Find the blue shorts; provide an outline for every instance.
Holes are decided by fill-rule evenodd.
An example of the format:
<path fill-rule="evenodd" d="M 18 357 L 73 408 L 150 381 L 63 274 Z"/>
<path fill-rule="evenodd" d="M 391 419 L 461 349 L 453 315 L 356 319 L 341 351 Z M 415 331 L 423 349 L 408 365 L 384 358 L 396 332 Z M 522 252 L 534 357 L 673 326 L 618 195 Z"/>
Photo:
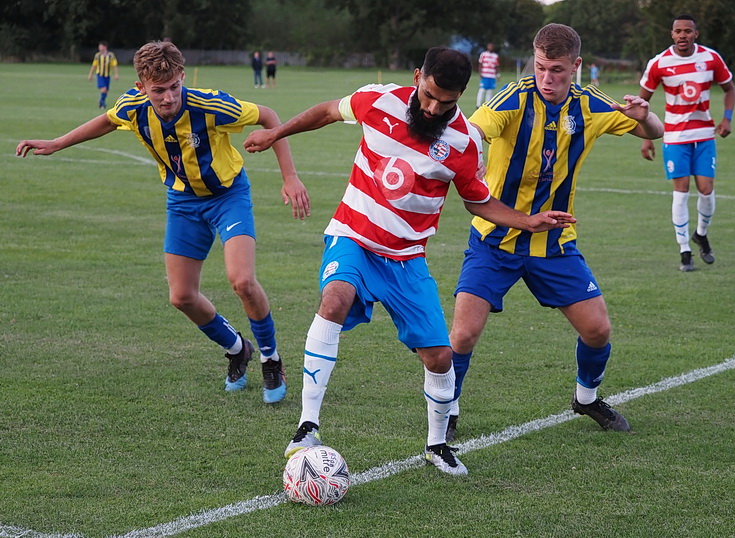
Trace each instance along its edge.
<path fill-rule="evenodd" d="M 693 175 L 714 178 L 716 170 L 716 146 L 715 139 L 683 144 L 663 144 L 663 158 L 665 174 L 668 180 L 683 177 L 689 177 Z"/>
<path fill-rule="evenodd" d="M 352 284 L 356 290 L 356 299 L 341 330 L 347 331 L 362 323 L 370 323 L 374 302 L 380 301 L 388 312 L 398 331 L 398 339 L 410 349 L 449 345 L 448 332 L 436 284 L 429 272 L 425 257 L 421 257 L 400 261 L 389 259 L 366 250 L 350 238 L 325 236 L 325 246 L 320 274 L 320 290 L 333 281 L 343 281 Z"/>
<path fill-rule="evenodd" d="M 109 88 L 110 84 L 110 80 L 111 78 L 112 77 L 108 76 L 97 75 L 97 88 Z"/>
<path fill-rule="evenodd" d="M 480 80 L 480 88 L 483 89 L 487 90 L 491 90 L 496 88 L 496 80 L 495 78 L 487 77 L 481 77 Z"/>
<path fill-rule="evenodd" d="M 484 299 L 490 303 L 492 312 L 499 312 L 503 310 L 503 298 L 514 284 L 522 278 L 533 295 L 542 306 L 554 308 L 563 307 L 591 298 L 602 295 L 598 285 L 583 257 L 576 249 L 561 256 L 543 257 L 523 256 L 506 252 L 481 240 L 478 231 L 472 229 L 455 293 L 466 292 Z"/>
<path fill-rule="evenodd" d="M 206 197 L 199 197 L 193 194 L 180 192 L 169 189 L 167 199 L 167 223 L 164 244 L 164 252 L 201 260 L 206 259 L 218 232 L 223 244 L 233 236 L 246 235 L 256 238 L 249 183 L 243 171 L 230 188 L 222 194 Z"/>

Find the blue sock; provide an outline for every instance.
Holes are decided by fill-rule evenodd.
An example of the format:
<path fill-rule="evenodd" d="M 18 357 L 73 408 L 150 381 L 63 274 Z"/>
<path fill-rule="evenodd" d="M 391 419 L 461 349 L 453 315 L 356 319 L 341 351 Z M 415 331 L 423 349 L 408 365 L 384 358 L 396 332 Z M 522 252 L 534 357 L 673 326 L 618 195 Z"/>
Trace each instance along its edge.
<path fill-rule="evenodd" d="M 595 388 L 600 385 L 604 376 L 605 368 L 611 353 L 611 343 L 601 348 L 593 348 L 586 345 L 578 338 L 576 353 L 576 358 L 578 367 L 577 376 L 577 382 L 588 388 Z"/>
<path fill-rule="evenodd" d="M 223 316 L 216 314 L 213 320 L 206 325 L 198 326 L 199 329 L 207 335 L 210 339 L 218 344 L 225 349 L 229 349 L 233 347 L 237 341 L 238 336 L 236 331 L 232 328 L 227 320 Z"/>
<path fill-rule="evenodd" d="M 254 336 L 261 354 L 264 357 L 272 357 L 276 352 L 275 326 L 270 311 L 264 319 L 257 321 L 249 318 L 251 330 Z"/>
<path fill-rule="evenodd" d="M 101 107 L 105 106 L 106 100 L 106 93 L 101 93 L 100 96 L 100 102 L 99 100 L 100 107 Z"/>
<path fill-rule="evenodd" d="M 463 380 L 468 370 L 471 356 L 472 356 L 472 351 L 466 354 L 460 354 L 453 351 L 452 354 L 452 361 L 455 373 L 455 386 L 454 397 L 455 401 L 459 397 L 461 393 Z"/>

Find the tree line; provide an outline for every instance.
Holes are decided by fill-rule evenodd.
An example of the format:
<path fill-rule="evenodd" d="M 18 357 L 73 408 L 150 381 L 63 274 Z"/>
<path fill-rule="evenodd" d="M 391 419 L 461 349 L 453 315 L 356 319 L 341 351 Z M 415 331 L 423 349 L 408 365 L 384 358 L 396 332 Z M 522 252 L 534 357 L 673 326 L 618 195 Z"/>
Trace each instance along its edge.
<path fill-rule="evenodd" d="M 300 53 L 312 65 L 339 65 L 341 58 L 353 53 L 371 53 L 380 67 L 399 68 L 417 65 L 427 47 L 439 44 L 470 43 L 475 54 L 491 40 L 505 57 L 529 55 L 534 33 L 547 22 L 570 24 L 582 35 L 584 58 L 630 59 L 641 69 L 649 58 L 670 44 L 670 29 L 673 16 L 687 12 L 697 19 L 700 31 L 699 42 L 717 49 L 729 63 L 735 61 L 735 2 L 725 0 L 563 0 L 547 7 L 534 0 L 455 0 L 451 2 L 430 2 L 420 0 L 229 0 L 225 2 L 210 0 L 105 0 L 2 0 L 0 10 L 0 59 L 24 61 L 47 59 L 78 61 L 80 48 L 94 48 L 99 40 L 109 41 L 111 47 L 134 48 L 153 39 L 169 38 L 181 48 L 212 50 L 275 50 Z"/>

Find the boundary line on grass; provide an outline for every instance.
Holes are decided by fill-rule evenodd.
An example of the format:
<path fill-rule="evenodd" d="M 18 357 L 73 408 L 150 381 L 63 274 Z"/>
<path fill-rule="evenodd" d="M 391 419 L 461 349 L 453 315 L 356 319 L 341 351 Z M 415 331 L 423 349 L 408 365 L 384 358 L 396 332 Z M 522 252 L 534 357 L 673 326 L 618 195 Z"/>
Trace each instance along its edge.
<path fill-rule="evenodd" d="M 75 148 L 91 151 L 97 151 L 127 158 L 133 160 L 135 164 L 146 165 L 157 165 L 153 159 L 118 150 L 90 146 L 83 144 L 78 144 Z M 611 188 L 591 188 L 577 187 L 577 190 L 583 192 L 597 192 L 619 194 L 638 194 L 661 195 L 670 195 L 671 191 L 617 189 Z M 105 160 L 81 159 L 69 158 L 61 156 L 54 156 L 55 159 L 66 162 L 101 164 L 123 164 Z M 323 176 L 341 176 L 347 178 L 348 171 L 340 172 L 327 172 L 302 170 L 297 172 L 300 175 Z M 280 169 L 250 167 L 246 167 L 246 171 L 280 174 Z M 735 195 L 716 194 L 716 199 L 726 199 L 730 200 L 735 199 Z M 0 538 L 4 538 L 1 533 Z"/>
<path fill-rule="evenodd" d="M 134 530 L 121 535 L 113 535 L 108 538 L 159 538 L 171 536 L 231 518 L 274 507 L 287 502 L 285 494 L 282 492 L 269 495 L 257 496 L 251 499 L 210 510 L 206 510 L 151 527 Z M 735 368 L 735 355 L 718 364 L 709 367 L 699 368 L 678 376 L 670 377 L 649 385 L 625 391 L 605 398 L 608 403 L 615 405 L 691 383 Z M 457 445 L 460 454 L 471 452 L 516 439 L 521 436 L 564 423 L 580 417 L 570 410 L 561 413 L 509 427 L 499 432 L 479 437 Z M 425 465 L 423 455 L 416 455 L 400 461 L 395 461 L 351 475 L 351 485 L 355 486 L 389 477 L 399 473 Z M 78 534 L 47 534 L 0 523 L 0 538 L 84 538 Z"/>

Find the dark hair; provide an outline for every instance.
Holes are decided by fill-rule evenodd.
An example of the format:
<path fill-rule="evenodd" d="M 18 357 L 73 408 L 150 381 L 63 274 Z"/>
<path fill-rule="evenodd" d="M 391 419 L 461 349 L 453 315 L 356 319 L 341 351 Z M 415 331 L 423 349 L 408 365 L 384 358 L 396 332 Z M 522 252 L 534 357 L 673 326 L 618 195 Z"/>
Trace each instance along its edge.
<path fill-rule="evenodd" d="M 466 88 L 472 72 L 472 65 L 467 55 L 459 51 L 445 47 L 433 47 L 427 51 L 421 70 L 422 76 L 427 77 L 432 76 L 437 86 L 445 90 L 455 91 L 459 91 L 463 92 Z"/>
<path fill-rule="evenodd" d="M 556 23 L 552 23 L 545 26 L 539 30 L 534 39 L 533 44 L 534 50 L 538 49 L 542 51 L 545 57 L 549 59 L 558 59 L 567 56 L 575 60 L 580 55 L 581 49 L 581 39 L 576 31 L 572 28 L 566 25 Z"/>
<path fill-rule="evenodd" d="M 674 18 L 674 22 L 678 20 L 687 20 L 693 22 L 694 24 L 695 30 L 697 27 L 697 23 L 695 19 L 692 15 L 688 14 L 683 14 L 679 15 Z"/>

